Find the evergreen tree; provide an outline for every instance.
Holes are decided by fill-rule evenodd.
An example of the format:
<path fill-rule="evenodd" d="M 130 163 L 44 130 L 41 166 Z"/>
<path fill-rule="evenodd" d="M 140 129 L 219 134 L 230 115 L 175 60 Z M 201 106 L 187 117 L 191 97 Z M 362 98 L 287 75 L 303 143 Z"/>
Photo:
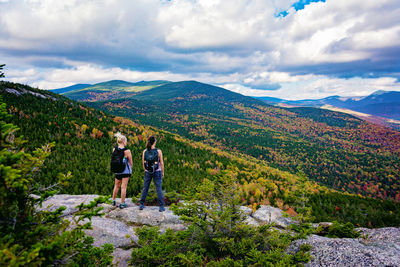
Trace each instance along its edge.
<path fill-rule="evenodd" d="M 0 99 L 0 235 L 0 266 L 30 266 L 71 265 L 106 266 L 111 264 L 113 247 L 108 244 L 101 248 L 92 247 L 93 237 L 85 237 L 84 230 L 90 228 L 90 223 L 83 222 L 84 219 L 100 215 L 101 208 L 95 208 L 97 204 L 105 201 L 105 197 L 100 197 L 87 205 L 81 204 L 71 222 L 62 218 L 62 212 L 66 207 L 61 207 L 53 212 L 38 209 L 43 201 L 57 192 L 56 187 L 67 181 L 68 175 L 60 175 L 60 184 L 45 188 L 41 188 L 35 181 L 35 177 L 46 157 L 50 156 L 50 150 L 53 145 L 52 143 L 34 151 L 30 154 L 24 151 L 22 138 L 16 137 L 15 133 L 18 129 L 15 125 L 5 122 L 6 118 L 10 116 L 6 111 L 6 104 Z"/>

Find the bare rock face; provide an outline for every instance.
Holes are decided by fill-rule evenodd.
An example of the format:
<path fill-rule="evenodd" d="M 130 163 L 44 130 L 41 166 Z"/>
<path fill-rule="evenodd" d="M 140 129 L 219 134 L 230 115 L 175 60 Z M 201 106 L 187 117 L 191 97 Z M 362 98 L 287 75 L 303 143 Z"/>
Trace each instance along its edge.
<path fill-rule="evenodd" d="M 56 98 L 53 97 L 49 95 L 30 91 L 23 88 L 14 89 L 10 88 L 6 88 L 5 91 L 9 93 L 11 93 L 17 96 L 19 96 L 25 94 L 31 94 L 38 97 L 51 99 L 52 100 L 56 101 Z"/>
<path fill-rule="evenodd" d="M 370 229 L 360 228 L 363 237 L 355 239 L 349 238 L 329 238 L 316 235 L 311 235 L 305 240 L 297 240 L 289 247 L 289 251 L 296 252 L 301 244 L 308 244 L 312 245 L 311 254 L 313 258 L 306 266 L 400 266 L 400 228 L 390 228 Z"/>
<path fill-rule="evenodd" d="M 128 224 L 140 226 L 144 225 L 153 226 L 161 226 L 169 224 L 170 225 L 178 225 L 183 223 L 178 216 L 173 214 L 173 212 L 169 210 L 169 207 L 166 207 L 164 212 L 159 212 L 158 207 L 145 207 L 144 210 L 139 210 L 138 206 L 135 205 L 121 210 L 120 209 L 116 209 L 108 213 L 106 217 L 117 219 L 123 221 Z"/>
<path fill-rule="evenodd" d="M 120 267 L 127 266 L 129 265 L 129 261 L 131 257 L 132 249 L 124 250 L 126 249 L 116 248 L 115 248 L 113 253 L 114 261 L 113 259 L 113 264 L 115 264 Z"/>
<path fill-rule="evenodd" d="M 135 233 L 135 228 L 141 226 L 160 226 L 160 232 L 164 232 L 168 229 L 176 230 L 184 230 L 186 227 L 180 219 L 167 207 L 164 212 L 159 212 L 159 207 L 147 207 L 143 210 L 139 210 L 138 206 L 129 199 L 126 199 L 127 208 L 122 209 L 108 204 L 102 204 L 104 216 L 100 217 L 93 217 L 91 221 L 92 226 L 92 230 L 86 230 L 86 234 L 93 237 L 95 246 L 101 246 L 106 243 L 110 243 L 114 245 L 114 264 L 121 266 L 127 266 L 132 252 L 132 247 L 135 247 L 138 241 L 138 238 Z M 66 207 L 62 214 L 67 218 L 71 218 L 71 215 L 79 209 L 75 208 L 82 203 L 88 204 L 99 196 L 97 195 L 70 195 L 60 194 L 52 197 L 43 202 L 42 207 L 38 207 L 39 210 L 49 210 L 53 211 L 62 206 Z M 117 204 L 120 204 L 120 199 L 117 199 Z"/>
<path fill-rule="evenodd" d="M 330 238 L 314 235 L 309 236 L 306 240 L 297 240 L 289 247 L 288 252 L 294 252 L 298 250 L 300 245 L 306 243 L 312 245 L 311 254 L 314 258 L 305 266 L 400 266 L 400 228 L 387 228 L 375 229 L 357 228 L 362 233 L 362 237 L 357 239 L 345 238 Z M 167 206 L 165 212 L 159 212 L 158 207 L 150 207 L 146 206 L 144 210 L 139 210 L 138 206 L 129 199 L 126 199 L 127 208 L 123 209 L 107 204 L 101 204 L 105 216 L 92 218 L 92 230 L 86 230 L 86 234 L 94 237 L 94 246 L 100 246 L 106 243 L 114 244 L 114 264 L 121 266 L 127 266 L 132 250 L 136 246 L 138 238 L 135 234 L 135 228 L 143 226 L 159 226 L 161 234 L 168 229 L 176 230 L 185 230 L 186 226 Z M 249 207 L 240 207 L 246 217 L 245 222 L 250 225 L 257 226 L 271 223 L 275 223 L 277 227 L 284 228 L 295 222 L 291 219 L 283 216 L 283 212 L 279 209 L 269 206 L 261 206 L 254 214 Z M 44 202 L 38 209 L 54 210 L 64 205 L 67 209 L 62 213 L 69 219 L 72 213 L 76 211 L 76 207 L 83 202 L 87 204 L 99 196 L 95 195 L 55 195 Z M 328 225 L 330 223 L 321 223 Z"/>
<path fill-rule="evenodd" d="M 95 217 L 91 219 L 92 225 L 93 230 L 86 230 L 86 234 L 94 238 L 94 246 L 101 246 L 107 243 L 112 243 L 115 247 L 120 248 L 129 248 L 136 244 L 139 238 L 135 235 L 134 228 L 129 226 L 122 222 L 107 218 L 103 218 Z"/>
<path fill-rule="evenodd" d="M 364 243 L 373 243 L 378 245 L 378 244 L 382 242 L 386 243 L 388 241 L 392 243 L 397 244 L 397 246 L 400 250 L 400 228 L 390 227 L 385 228 L 372 229 L 364 228 L 359 228 L 355 229 L 362 232 L 360 233 L 365 236 Z M 400 253 L 399 256 L 400 258 Z"/>
<path fill-rule="evenodd" d="M 38 209 L 42 210 L 45 209 L 50 211 L 54 211 L 60 207 L 63 206 L 67 208 L 63 211 L 63 215 L 67 216 L 79 210 L 75 207 L 81 204 L 81 203 L 88 204 L 96 198 L 100 196 L 96 195 L 73 195 L 61 194 L 59 195 L 54 195 L 53 197 L 49 198 L 42 203 L 42 207 Z"/>

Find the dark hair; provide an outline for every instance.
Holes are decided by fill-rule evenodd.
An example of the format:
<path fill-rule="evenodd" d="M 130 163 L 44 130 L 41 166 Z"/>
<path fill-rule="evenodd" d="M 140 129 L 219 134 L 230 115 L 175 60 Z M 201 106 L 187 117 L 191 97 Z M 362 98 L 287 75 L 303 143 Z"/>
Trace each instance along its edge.
<path fill-rule="evenodd" d="M 147 150 L 151 150 L 152 145 L 156 142 L 156 138 L 154 136 L 150 136 L 147 140 Z"/>

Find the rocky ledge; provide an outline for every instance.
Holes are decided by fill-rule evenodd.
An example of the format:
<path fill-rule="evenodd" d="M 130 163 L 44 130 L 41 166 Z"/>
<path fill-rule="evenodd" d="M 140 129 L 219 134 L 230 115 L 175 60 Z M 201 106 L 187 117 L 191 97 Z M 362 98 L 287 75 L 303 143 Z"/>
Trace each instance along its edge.
<path fill-rule="evenodd" d="M 311 235 L 305 240 L 297 240 L 290 246 L 289 251 L 296 251 L 301 244 L 307 243 L 312 246 L 311 253 L 314 259 L 306 266 L 400 266 L 400 228 L 387 228 L 373 229 L 359 228 L 363 237 L 354 239 L 348 238 L 328 238 L 315 235 Z M 120 209 L 107 204 L 102 204 L 105 214 L 102 218 L 96 217 L 92 219 L 92 230 L 86 230 L 88 235 L 93 236 L 95 246 L 100 246 L 106 243 L 111 243 L 115 245 L 114 262 L 122 266 L 126 266 L 130 257 L 131 251 L 138 239 L 135 233 L 135 228 L 145 225 L 152 226 L 159 226 L 162 232 L 169 228 L 176 230 L 186 229 L 183 223 L 167 206 L 165 212 L 159 212 L 157 207 L 146 207 L 141 211 L 136 204 L 127 199 L 128 208 Z M 254 214 L 248 207 L 240 207 L 247 214 L 246 222 L 251 225 L 260 225 L 274 222 L 276 226 L 283 228 L 294 222 L 289 218 L 284 217 L 280 209 L 268 206 L 262 206 Z M 77 210 L 76 206 L 83 202 L 88 203 L 97 197 L 97 195 L 56 195 L 44 201 L 42 208 L 53 210 L 61 206 L 65 206 L 64 215 L 67 217 Z"/>

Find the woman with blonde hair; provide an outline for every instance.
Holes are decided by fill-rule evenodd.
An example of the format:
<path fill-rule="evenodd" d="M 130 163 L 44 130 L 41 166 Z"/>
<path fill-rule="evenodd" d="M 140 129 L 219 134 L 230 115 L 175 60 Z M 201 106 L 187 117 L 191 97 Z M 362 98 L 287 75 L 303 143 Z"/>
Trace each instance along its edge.
<path fill-rule="evenodd" d="M 118 208 L 126 208 L 127 206 L 125 200 L 127 185 L 132 173 L 132 168 L 133 164 L 132 159 L 132 155 L 130 150 L 126 148 L 127 142 L 127 138 L 119 132 L 114 135 L 117 139 L 117 146 L 113 150 L 111 162 L 111 168 L 115 174 L 115 183 L 113 191 L 112 200 L 112 205 L 116 206 L 116 202 L 115 200 L 118 193 L 120 186 L 121 188 L 121 202 Z M 121 164 L 123 166 L 117 166 Z M 114 171 L 117 170 L 117 172 Z"/>

